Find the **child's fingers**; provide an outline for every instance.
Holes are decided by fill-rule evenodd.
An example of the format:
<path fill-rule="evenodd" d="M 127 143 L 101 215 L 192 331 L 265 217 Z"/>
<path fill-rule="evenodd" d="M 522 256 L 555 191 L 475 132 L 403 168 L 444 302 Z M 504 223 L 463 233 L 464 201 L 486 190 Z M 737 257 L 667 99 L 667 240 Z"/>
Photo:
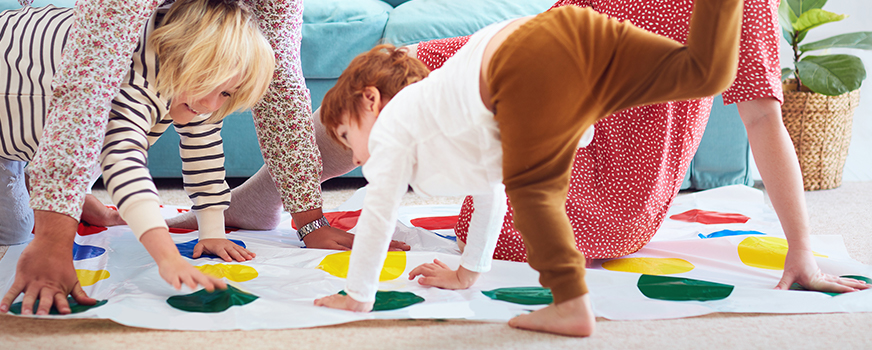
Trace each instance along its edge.
<path fill-rule="evenodd" d="M 439 266 L 446 269 L 450 269 L 450 267 L 444 263 L 437 259 L 434 259 L 434 263 Z"/>
<path fill-rule="evenodd" d="M 199 258 L 202 254 L 204 249 L 204 245 L 202 242 L 198 242 L 195 246 L 192 255 L 192 257 L 196 259 L 197 258 Z"/>
<path fill-rule="evenodd" d="M 231 257 L 228 253 L 226 249 L 215 249 L 218 250 L 212 253 L 215 254 L 216 254 L 226 262 L 230 262 L 233 261 Z"/>
<path fill-rule="evenodd" d="M 206 291 L 211 293 L 215 289 L 215 285 L 212 281 L 211 279 L 204 275 L 202 276 L 196 276 L 195 279 L 198 284 L 202 286 L 203 286 Z"/>
<path fill-rule="evenodd" d="M 196 289 L 197 285 L 197 283 L 192 277 L 192 276 L 185 274 L 187 275 L 184 275 L 180 276 L 180 278 L 184 284 L 188 286 L 191 290 Z"/>
<path fill-rule="evenodd" d="M 227 252 L 232 259 L 239 262 L 243 262 L 247 260 L 236 248 L 232 248 L 227 250 Z"/>

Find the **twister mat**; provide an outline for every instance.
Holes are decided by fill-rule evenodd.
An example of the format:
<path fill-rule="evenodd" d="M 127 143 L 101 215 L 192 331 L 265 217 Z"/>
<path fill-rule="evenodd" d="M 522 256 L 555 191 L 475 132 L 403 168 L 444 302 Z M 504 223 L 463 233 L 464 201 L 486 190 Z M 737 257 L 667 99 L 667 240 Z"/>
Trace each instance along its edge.
<path fill-rule="evenodd" d="M 228 263 L 216 258 L 189 259 L 190 263 L 206 273 L 225 278 L 232 287 L 217 293 L 184 289 L 176 291 L 159 277 L 156 265 L 126 226 L 107 228 L 81 226 L 74 249 L 75 268 L 87 294 L 103 301 L 96 307 L 76 306 L 74 314 L 41 316 L 53 318 L 101 318 L 136 327 L 182 330 L 209 330 L 298 328 L 337 324 L 367 319 L 444 318 L 502 321 L 545 305 L 551 300 L 549 291 L 538 288 L 537 274 L 524 263 L 499 261 L 469 290 L 452 291 L 420 286 L 406 277 L 413 267 L 437 258 L 456 268 L 460 256 L 451 230 L 460 206 L 418 206 L 401 208 L 399 227 L 394 237 L 413 246 L 410 252 L 391 252 L 385 263 L 375 313 L 355 313 L 312 306 L 315 298 L 342 291 L 349 253 L 303 248 L 291 226 L 289 215 L 276 231 L 232 231 L 227 236 L 257 253 L 256 259 L 243 263 Z M 640 251 L 626 257 L 592 262 L 586 277 L 596 315 L 615 320 L 678 318 L 719 312 L 797 313 L 872 312 L 872 290 L 838 295 L 797 290 L 777 291 L 772 289 L 780 279 L 787 244 L 774 212 L 764 204 L 762 192 L 739 185 L 679 196 L 655 239 Z M 872 276 L 872 267 L 850 259 L 840 236 L 811 236 L 816 258 L 823 272 L 866 279 Z M 345 203 L 326 215 L 334 226 L 351 230 L 355 225 L 365 190 L 361 190 Z M 5 292 L 13 281 L 16 262 L 24 246 L 12 246 L 0 262 L 0 287 Z M 183 255 L 189 255 L 197 237 L 195 232 L 178 232 L 171 234 Z M 177 215 L 186 208 L 164 207 L 165 216 Z"/>

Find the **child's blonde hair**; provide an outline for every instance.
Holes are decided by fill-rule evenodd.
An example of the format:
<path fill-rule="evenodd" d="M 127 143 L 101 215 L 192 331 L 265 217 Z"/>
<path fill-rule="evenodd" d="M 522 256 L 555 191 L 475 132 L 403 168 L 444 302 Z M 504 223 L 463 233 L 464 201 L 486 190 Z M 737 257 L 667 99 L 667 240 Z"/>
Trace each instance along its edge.
<path fill-rule="evenodd" d="M 341 143 L 335 129 L 343 123 L 342 115 L 348 111 L 350 120 L 359 123 L 360 119 L 359 111 L 364 107 L 360 98 L 367 86 L 372 86 L 378 89 L 383 103 L 387 102 L 406 86 L 421 80 L 428 76 L 429 70 L 422 62 L 407 55 L 407 48 L 398 48 L 389 44 L 383 44 L 375 47 L 370 50 L 355 57 L 338 79 L 336 84 L 326 93 L 321 105 L 321 120 L 329 136 L 334 140 Z"/>
<path fill-rule="evenodd" d="M 271 81 L 275 67 L 274 55 L 271 46 L 261 32 L 252 11 L 238 0 L 179 0 L 173 4 L 160 25 L 149 39 L 159 59 L 159 71 L 157 75 L 157 89 L 168 101 L 185 93 L 194 100 L 204 97 L 221 85 L 238 75 L 240 84 L 237 91 L 210 117 L 210 121 L 218 121 L 234 111 L 250 108 L 263 96 Z"/>

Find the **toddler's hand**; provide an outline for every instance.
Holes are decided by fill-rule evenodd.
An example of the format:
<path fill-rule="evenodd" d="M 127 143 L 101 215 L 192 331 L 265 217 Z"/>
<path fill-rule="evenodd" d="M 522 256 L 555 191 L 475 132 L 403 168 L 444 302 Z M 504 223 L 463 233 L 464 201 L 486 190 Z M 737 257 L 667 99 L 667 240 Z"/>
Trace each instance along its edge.
<path fill-rule="evenodd" d="M 461 266 L 457 271 L 453 270 L 444 263 L 437 259 L 434 259 L 433 263 L 428 263 L 420 265 L 414 269 L 409 274 L 409 280 L 413 280 L 418 276 L 424 276 L 417 280 L 419 284 L 446 289 L 465 289 L 470 287 L 478 278 L 480 273 L 471 271 Z"/>
<path fill-rule="evenodd" d="M 188 263 L 185 259 L 180 256 L 168 258 L 158 262 L 159 272 L 162 278 L 170 284 L 178 291 L 183 283 L 192 289 L 196 289 L 197 285 L 202 285 L 207 291 L 212 292 L 216 287 L 220 289 L 226 289 L 226 284 L 221 280 L 204 274 Z"/>
<path fill-rule="evenodd" d="M 195 246 L 192 254 L 193 258 L 198 258 L 204 253 L 210 253 L 218 256 L 227 262 L 234 261 L 243 262 L 254 258 L 255 254 L 231 241 L 227 239 L 219 238 L 217 239 L 204 239 L 199 241 Z"/>
<path fill-rule="evenodd" d="M 353 311 L 358 312 L 368 312 L 372 310 L 374 302 L 359 302 L 347 295 L 336 294 L 317 299 L 314 302 L 315 305 L 329 308 Z"/>

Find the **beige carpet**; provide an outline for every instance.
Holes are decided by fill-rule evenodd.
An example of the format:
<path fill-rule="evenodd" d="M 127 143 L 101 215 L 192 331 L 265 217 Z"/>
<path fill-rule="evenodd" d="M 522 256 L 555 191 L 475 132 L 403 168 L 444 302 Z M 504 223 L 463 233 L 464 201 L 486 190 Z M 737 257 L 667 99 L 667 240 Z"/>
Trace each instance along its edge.
<path fill-rule="evenodd" d="M 0 349 L 166 349 L 170 348 L 309 349 L 434 349 L 453 348 L 476 349 L 752 349 L 872 349 L 872 313 L 843 314 L 764 315 L 760 314 L 720 314 L 673 320 L 639 321 L 613 321 L 598 319 L 596 332 L 592 337 L 580 339 L 510 329 L 506 324 L 452 320 L 444 321 L 401 320 L 385 321 L 363 321 L 343 325 L 296 330 L 193 332 L 148 330 L 122 326 L 106 320 L 35 320 L 2 315 L 0 319 Z M 851 257 L 866 264 L 872 263 L 872 182 L 850 182 L 835 190 L 811 192 L 806 193 L 813 234 L 842 235 Z M 361 184 L 351 181 L 326 183 L 325 207 L 330 208 L 342 203 Z M 186 198 L 170 184 L 161 186 L 164 203 L 186 205 Z M 403 204 L 460 203 L 461 198 L 438 199 L 424 198 L 409 193 Z"/>

